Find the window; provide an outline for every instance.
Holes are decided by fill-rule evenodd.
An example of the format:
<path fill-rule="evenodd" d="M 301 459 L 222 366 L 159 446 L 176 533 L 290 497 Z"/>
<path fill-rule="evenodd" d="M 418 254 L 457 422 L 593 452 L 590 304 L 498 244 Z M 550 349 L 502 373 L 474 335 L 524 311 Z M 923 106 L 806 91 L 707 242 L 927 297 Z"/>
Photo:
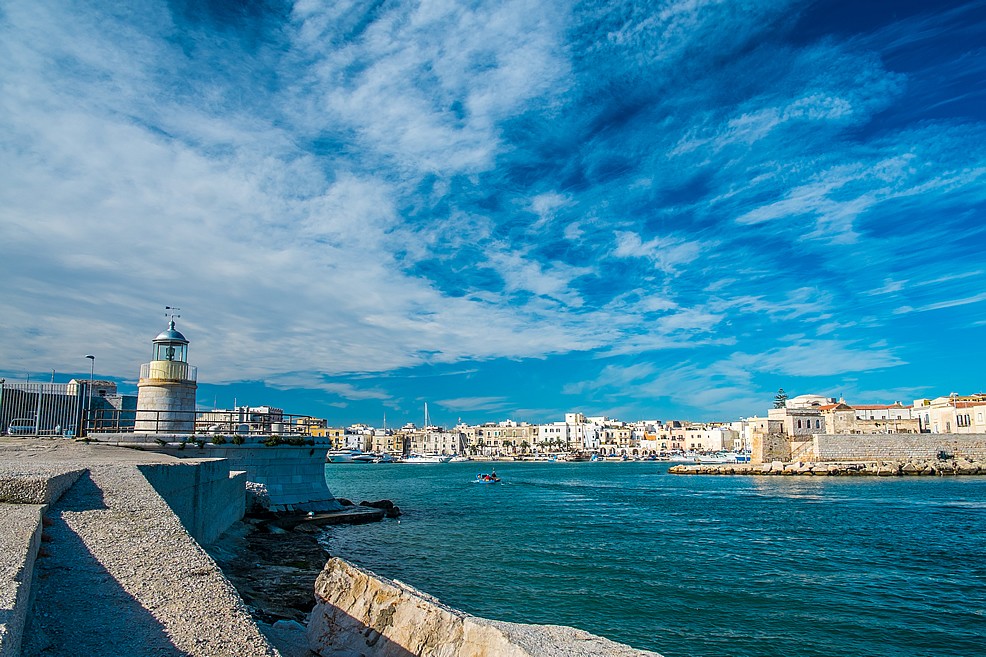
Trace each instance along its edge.
<path fill-rule="evenodd" d="M 820 421 L 821 420 L 817 419 L 815 421 L 815 427 L 816 429 L 820 428 Z"/>

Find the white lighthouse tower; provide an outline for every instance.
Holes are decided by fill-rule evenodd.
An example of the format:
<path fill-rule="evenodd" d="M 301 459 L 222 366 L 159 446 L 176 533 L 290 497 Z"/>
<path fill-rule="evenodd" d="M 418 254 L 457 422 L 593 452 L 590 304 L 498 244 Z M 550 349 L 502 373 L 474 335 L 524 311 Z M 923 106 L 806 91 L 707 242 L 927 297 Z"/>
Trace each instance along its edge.
<path fill-rule="evenodd" d="M 174 319 L 177 315 L 172 314 L 168 329 L 159 334 L 153 341 L 152 361 L 141 365 L 135 423 L 135 432 L 146 433 L 194 433 L 195 420 L 197 379 L 197 369 L 187 363 L 188 341 L 176 328 Z M 172 311 L 179 309 L 168 307 Z"/>

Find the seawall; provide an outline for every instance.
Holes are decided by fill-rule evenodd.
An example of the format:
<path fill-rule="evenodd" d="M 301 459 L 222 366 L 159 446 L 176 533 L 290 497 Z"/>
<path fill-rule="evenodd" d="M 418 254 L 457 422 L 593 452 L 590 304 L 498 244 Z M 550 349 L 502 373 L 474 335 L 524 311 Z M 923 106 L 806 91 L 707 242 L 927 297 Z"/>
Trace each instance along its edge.
<path fill-rule="evenodd" d="M 188 531 L 200 544 L 210 544 L 236 522 L 244 517 L 246 494 L 245 495 L 246 473 L 241 471 L 231 471 L 229 462 L 219 459 L 197 459 L 163 464 L 144 464 L 136 466 L 177 516 Z"/>
<path fill-rule="evenodd" d="M 272 511 L 340 511 L 344 508 L 336 501 L 325 480 L 325 457 L 330 445 L 324 439 L 313 439 L 314 445 L 299 445 L 279 444 L 275 446 L 264 445 L 257 436 L 245 437 L 246 443 L 239 445 L 229 443 L 217 444 L 210 441 L 215 437 L 172 434 L 93 434 L 92 438 L 102 443 L 134 448 L 182 459 L 227 459 L 231 470 L 244 472 L 247 481 L 262 485 L 266 489 Z"/>
<path fill-rule="evenodd" d="M 942 453 L 950 457 L 977 461 L 986 460 L 986 434 L 929 434 L 819 434 L 812 437 L 812 448 L 800 459 L 829 462 L 854 462 L 880 460 L 934 460 Z"/>
<path fill-rule="evenodd" d="M 715 464 L 677 465 L 669 468 L 669 474 L 730 475 L 759 475 L 856 476 L 956 476 L 986 475 L 986 459 L 979 461 L 964 459 L 919 459 L 898 461 L 882 459 L 873 461 L 839 462 L 799 461 L 788 463 L 779 461 L 763 464 Z"/>

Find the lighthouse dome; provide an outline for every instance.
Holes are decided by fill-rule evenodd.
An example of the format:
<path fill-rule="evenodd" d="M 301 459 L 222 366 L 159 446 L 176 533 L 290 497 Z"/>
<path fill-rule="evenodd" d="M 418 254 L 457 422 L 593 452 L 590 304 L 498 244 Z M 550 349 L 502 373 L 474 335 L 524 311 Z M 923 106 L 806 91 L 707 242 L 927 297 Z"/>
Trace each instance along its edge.
<path fill-rule="evenodd" d="M 163 342 L 188 344 L 188 340 L 175 327 L 174 321 L 172 319 L 168 329 L 160 333 L 154 340 L 154 342 Z"/>

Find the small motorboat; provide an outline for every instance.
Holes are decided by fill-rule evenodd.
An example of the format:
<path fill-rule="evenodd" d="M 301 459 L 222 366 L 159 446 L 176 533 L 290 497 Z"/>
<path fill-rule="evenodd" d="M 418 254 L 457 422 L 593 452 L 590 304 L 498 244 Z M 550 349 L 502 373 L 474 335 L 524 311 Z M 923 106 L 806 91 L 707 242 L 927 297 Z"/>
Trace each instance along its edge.
<path fill-rule="evenodd" d="M 484 473 L 477 474 L 476 479 L 473 480 L 473 483 L 486 484 L 491 484 L 500 483 L 501 479 L 496 475 L 495 471 L 488 474 Z"/>

